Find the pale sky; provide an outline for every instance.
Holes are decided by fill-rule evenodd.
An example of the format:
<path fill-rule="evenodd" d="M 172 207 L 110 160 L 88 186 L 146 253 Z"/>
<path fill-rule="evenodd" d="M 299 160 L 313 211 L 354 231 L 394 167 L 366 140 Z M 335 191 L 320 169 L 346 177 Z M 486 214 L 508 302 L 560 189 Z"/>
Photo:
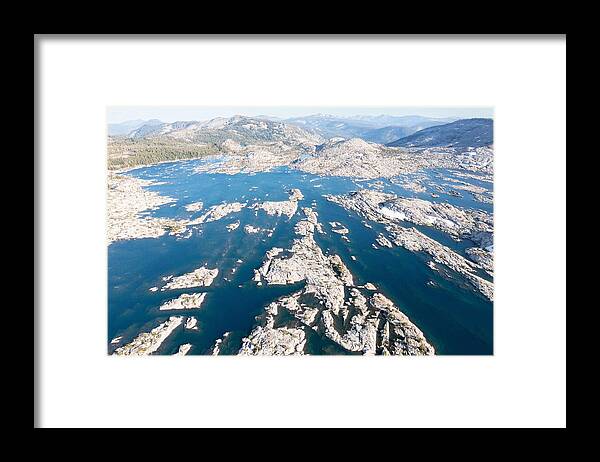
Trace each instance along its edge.
<path fill-rule="evenodd" d="M 302 116 L 318 113 L 342 116 L 365 115 L 378 115 L 382 114 L 396 116 L 417 115 L 438 118 L 452 117 L 456 118 L 493 117 L 493 107 L 362 107 L 358 106 L 336 107 L 261 106 L 248 107 L 238 106 L 223 106 L 217 107 L 197 106 L 113 106 L 107 109 L 107 115 L 108 123 L 117 123 L 129 120 L 144 119 L 158 119 L 164 122 L 206 120 L 216 117 L 228 117 L 239 114 L 248 116 L 267 115 L 283 118 Z"/>

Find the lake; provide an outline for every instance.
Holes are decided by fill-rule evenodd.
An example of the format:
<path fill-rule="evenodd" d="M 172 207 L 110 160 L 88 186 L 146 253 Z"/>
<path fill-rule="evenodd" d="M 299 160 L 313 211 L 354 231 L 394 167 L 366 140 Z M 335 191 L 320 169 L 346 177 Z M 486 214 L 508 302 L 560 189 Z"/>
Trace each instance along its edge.
<path fill-rule="evenodd" d="M 160 164 L 131 170 L 126 174 L 137 178 L 161 182 L 147 188 L 178 200 L 147 213 L 153 216 L 186 219 L 199 217 L 210 206 L 226 202 L 249 202 L 287 200 L 289 188 L 299 188 L 305 196 L 293 218 L 272 216 L 247 208 L 218 220 L 193 227 L 189 237 L 163 235 L 158 238 L 112 242 L 108 248 L 108 353 L 143 332 L 147 332 L 173 315 L 196 316 L 199 330 L 177 328 L 164 342 L 156 354 L 173 355 L 183 343 L 193 344 L 189 354 L 210 354 L 215 341 L 226 332 L 232 332 L 221 354 L 236 354 L 242 337 L 248 335 L 255 324 L 255 319 L 271 301 L 300 289 L 304 284 L 277 286 L 258 286 L 252 281 L 253 271 L 260 266 L 267 250 L 276 247 L 289 248 L 294 238 L 294 224 L 304 217 L 299 208 L 313 206 L 326 234 L 315 233 L 315 240 L 326 254 L 338 254 L 353 275 L 356 284 L 372 283 L 418 326 L 439 355 L 488 355 L 493 353 L 493 304 L 474 289 L 461 275 L 454 273 L 448 278 L 426 266 L 428 255 L 412 252 L 400 247 L 375 249 L 371 245 L 384 226 L 371 221 L 372 229 L 365 227 L 362 218 L 325 199 L 324 194 L 343 194 L 362 187 L 374 188 L 406 197 L 414 197 L 493 212 L 492 205 L 475 200 L 467 191 L 460 191 L 460 198 L 435 189 L 436 184 L 448 190 L 448 177 L 491 190 L 490 182 L 454 176 L 454 172 L 441 169 L 430 170 L 391 179 L 368 180 L 310 175 L 287 167 L 264 173 L 234 175 L 195 173 L 194 168 L 206 160 L 194 160 Z M 219 274 L 210 287 L 150 292 L 149 288 L 162 285 L 162 277 L 187 273 L 203 265 L 219 269 Z M 160 304 L 182 293 L 208 292 L 200 309 L 169 311 L 159 311 Z M 464 250 L 475 245 L 465 240 L 458 242 L 439 230 L 421 226 L 414 227 L 464 256 Z M 312 354 L 351 354 L 333 342 L 311 334 L 307 348 Z M 332 231 L 328 222 L 341 222 L 348 230 L 349 243 Z M 412 178 L 419 178 L 426 192 L 413 192 L 400 185 Z M 247 234 L 243 229 L 246 224 L 274 230 L 270 238 L 265 233 Z M 204 202 L 204 209 L 189 213 L 184 206 L 197 201 Z M 239 220 L 242 224 L 230 233 L 225 226 Z M 118 336 L 124 337 L 119 345 L 111 345 L 110 340 Z M 491 280 L 490 276 L 482 272 L 481 276 Z M 432 198 L 431 193 L 439 194 L 438 198 Z"/>

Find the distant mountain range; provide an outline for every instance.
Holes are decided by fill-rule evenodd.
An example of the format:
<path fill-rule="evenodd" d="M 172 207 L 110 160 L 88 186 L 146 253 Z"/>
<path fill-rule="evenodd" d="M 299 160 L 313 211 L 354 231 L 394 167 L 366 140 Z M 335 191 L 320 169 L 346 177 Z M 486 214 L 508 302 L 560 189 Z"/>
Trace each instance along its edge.
<path fill-rule="evenodd" d="M 432 147 L 452 147 L 456 148 L 477 147 L 485 146 L 493 144 L 493 123 L 492 119 L 482 118 L 474 118 L 472 119 L 463 119 L 450 123 L 426 128 L 410 135 L 401 138 L 395 141 L 387 143 L 387 146 L 398 147 L 415 147 L 419 148 Z"/>
<path fill-rule="evenodd" d="M 306 116 L 283 119 L 266 115 L 245 118 L 270 122 L 283 123 L 297 127 L 320 137 L 327 139 L 339 137 L 349 139 L 358 137 L 370 141 L 382 144 L 388 143 L 411 134 L 428 127 L 445 124 L 458 119 L 452 118 L 431 118 L 420 116 L 361 115 L 344 117 L 324 114 L 315 114 Z M 109 136 L 126 136 L 137 138 L 155 135 L 164 130 L 171 131 L 177 123 L 178 128 L 186 128 L 185 124 L 191 125 L 204 124 L 212 122 L 186 122 L 164 123 L 159 120 L 154 119 L 149 121 L 135 120 L 114 124 L 109 124 L 108 131 Z M 217 117 L 211 121 L 225 121 L 226 118 Z"/>
<path fill-rule="evenodd" d="M 145 125 L 154 126 L 162 124 L 163 122 L 159 120 L 155 119 L 148 120 L 136 119 L 138 120 L 133 120 L 117 123 L 108 124 L 108 135 L 110 136 L 127 135 Z"/>
<path fill-rule="evenodd" d="M 263 119 L 259 119 L 239 115 L 228 118 L 219 117 L 206 121 L 181 121 L 166 123 L 154 120 L 149 123 L 145 123 L 129 132 L 126 137 L 134 140 L 151 139 L 168 139 L 197 144 L 214 144 L 219 145 L 228 140 L 244 145 L 269 142 L 286 142 L 293 145 L 300 145 L 306 143 L 312 145 L 320 144 L 323 140 L 318 134 L 306 131 L 296 126 L 282 122 Z"/>
<path fill-rule="evenodd" d="M 420 130 L 420 128 L 414 127 L 386 126 L 387 127 L 373 129 L 365 132 L 361 138 L 367 141 L 382 144 L 386 144 L 407 136 L 412 134 Z"/>
<path fill-rule="evenodd" d="M 368 116 L 341 119 L 333 116 L 316 115 L 288 120 L 273 120 L 269 116 L 251 117 L 237 115 L 232 117 L 219 117 L 206 121 L 181 121 L 165 123 L 155 119 L 147 121 L 137 120 L 109 125 L 108 162 L 111 169 L 151 164 L 169 160 L 197 158 L 213 154 L 226 153 L 241 156 L 258 153 L 267 157 L 296 155 L 313 157 L 318 166 L 325 155 L 329 158 L 339 155 L 339 169 L 344 172 L 352 162 L 362 162 L 365 156 L 375 152 L 393 157 L 400 154 L 396 147 L 428 148 L 436 146 L 443 147 L 464 148 L 491 145 L 493 141 L 492 119 L 467 119 L 444 123 L 436 120 L 419 117 Z M 406 126 L 388 125 L 379 128 L 375 125 L 391 123 L 419 124 Z M 420 129 L 423 125 L 435 125 Z"/>
<path fill-rule="evenodd" d="M 339 138 L 347 139 L 360 138 L 367 141 L 392 147 L 454 147 L 459 148 L 485 146 L 493 143 L 493 126 L 492 119 L 477 118 L 469 119 L 439 119 L 420 116 L 391 116 L 387 115 L 342 117 L 323 114 L 315 114 L 307 116 L 282 119 L 265 115 L 250 117 L 245 116 L 219 117 L 206 121 L 181 121 L 166 123 L 156 119 L 148 120 L 135 120 L 108 125 L 109 135 L 130 138 L 134 140 L 161 137 L 165 137 L 191 143 L 208 143 L 219 144 L 229 139 L 241 144 L 269 142 L 285 142 L 293 144 L 306 144 L 317 145 L 328 139 Z"/>
<path fill-rule="evenodd" d="M 315 133 L 327 139 L 341 137 L 346 139 L 359 138 L 378 143 L 387 143 L 404 136 L 407 136 L 424 128 L 443 124 L 457 120 L 456 118 L 437 119 L 418 116 L 400 116 L 378 115 L 374 116 L 366 115 L 344 117 L 322 114 L 312 115 L 285 119 L 284 122 L 294 125 Z"/>

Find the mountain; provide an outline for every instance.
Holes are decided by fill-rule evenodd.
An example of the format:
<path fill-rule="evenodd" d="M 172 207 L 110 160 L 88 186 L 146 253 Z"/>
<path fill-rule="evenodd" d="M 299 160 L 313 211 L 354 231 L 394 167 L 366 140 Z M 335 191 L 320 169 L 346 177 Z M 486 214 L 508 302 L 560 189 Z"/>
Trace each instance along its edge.
<path fill-rule="evenodd" d="M 162 135 L 174 131 L 184 129 L 191 125 L 197 123 L 192 121 L 178 121 L 170 123 L 165 123 L 158 121 L 160 123 L 155 123 L 152 120 L 151 123 L 147 123 L 136 129 L 130 132 L 127 136 L 131 138 L 138 139 Z"/>
<path fill-rule="evenodd" d="M 416 115 L 400 116 L 394 116 L 382 114 L 380 115 L 360 115 L 348 117 L 352 120 L 358 120 L 370 123 L 378 127 L 390 126 L 411 127 L 422 126 L 422 128 L 435 125 L 439 125 L 459 120 L 456 118 L 434 118 Z"/>
<path fill-rule="evenodd" d="M 251 155 L 289 155 L 304 151 L 313 152 L 324 140 L 319 136 L 292 125 L 280 122 L 241 116 L 227 118 L 220 117 L 205 121 L 181 121 L 170 123 L 145 124 L 131 132 L 126 136 L 110 136 L 108 142 L 108 166 L 113 169 L 151 164 L 164 161 L 196 158 L 225 152 L 240 156 Z"/>
<path fill-rule="evenodd" d="M 493 144 L 493 119 L 477 118 L 471 119 L 463 119 L 450 123 L 426 128 L 417 132 L 394 141 L 387 144 L 388 146 L 405 147 L 456 147 L 460 148 L 485 146 Z"/>
<path fill-rule="evenodd" d="M 405 126 L 385 126 L 387 127 L 373 129 L 363 133 L 361 137 L 366 140 L 369 141 L 382 144 L 386 144 L 407 136 L 429 127 L 443 125 L 445 122 L 430 120 L 426 120 L 417 125 Z"/>
<path fill-rule="evenodd" d="M 237 115 L 229 118 L 219 117 L 206 121 L 181 121 L 170 123 L 157 123 L 145 124 L 129 133 L 127 137 L 136 140 L 161 139 L 166 140 L 170 139 L 184 142 L 200 144 L 220 144 L 228 140 L 244 145 L 260 143 L 284 142 L 291 145 L 306 144 L 315 146 L 323 141 L 320 136 L 292 125 L 277 121 Z"/>
<path fill-rule="evenodd" d="M 372 129 L 364 133 L 362 137 L 365 140 L 381 144 L 386 144 L 415 133 L 419 129 L 412 129 L 411 127 L 391 126 L 387 126 L 387 127 Z"/>
<path fill-rule="evenodd" d="M 156 119 L 148 120 L 136 119 L 138 120 L 133 120 L 125 121 L 120 123 L 116 123 L 108 124 L 108 135 L 111 136 L 126 135 L 135 130 L 136 130 L 145 125 L 158 125 L 163 123 L 161 121 Z"/>
<path fill-rule="evenodd" d="M 280 117 L 267 115 L 260 114 L 262 115 L 251 116 L 252 118 L 261 120 L 276 121 L 282 121 L 284 120 Z"/>
<path fill-rule="evenodd" d="M 327 139 L 339 137 L 347 139 L 356 137 L 360 137 L 371 129 L 376 128 L 372 123 L 329 115 L 319 114 L 285 119 L 286 123 L 299 127 L 305 130 L 319 135 Z"/>
<path fill-rule="evenodd" d="M 318 147 L 314 153 L 299 157 L 292 165 L 296 168 L 312 174 L 362 178 L 376 178 L 393 176 L 395 172 L 410 170 L 420 161 L 413 156 L 395 149 L 387 148 L 381 144 L 371 143 L 359 138 L 353 138 L 348 140 L 340 138 L 332 138 Z M 407 163 L 411 166 L 405 167 Z"/>
<path fill-rule="evenodd" d="M 400 116 L 378 115 L 374 116 L 366 115 L 344 117 L 324 114 L 314 114 L 312 115 L 286 119 L 285 122 L 318 134 L 326 139 L 341 137 L 346 139 L 357 138 L 362 138 L 372 142 L 385 143 L 409 135 L 421 129 L 436 125 L 441 125 L 457 119 L 438 119 L 419 116 Z"/>

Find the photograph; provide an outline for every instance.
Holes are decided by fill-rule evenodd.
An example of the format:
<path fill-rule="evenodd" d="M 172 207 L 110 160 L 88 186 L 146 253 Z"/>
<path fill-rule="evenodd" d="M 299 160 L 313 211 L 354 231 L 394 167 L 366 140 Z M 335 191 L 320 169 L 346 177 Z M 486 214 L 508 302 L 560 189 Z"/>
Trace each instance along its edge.
<path fill-rule="evenodd" d="M 108 353 L 115 355 L 493 355 L 493 108 L 382 108 L 340 107 L 306 108 L 280 107 L 239 108 L 117 107 L 107 108 Z"/>

